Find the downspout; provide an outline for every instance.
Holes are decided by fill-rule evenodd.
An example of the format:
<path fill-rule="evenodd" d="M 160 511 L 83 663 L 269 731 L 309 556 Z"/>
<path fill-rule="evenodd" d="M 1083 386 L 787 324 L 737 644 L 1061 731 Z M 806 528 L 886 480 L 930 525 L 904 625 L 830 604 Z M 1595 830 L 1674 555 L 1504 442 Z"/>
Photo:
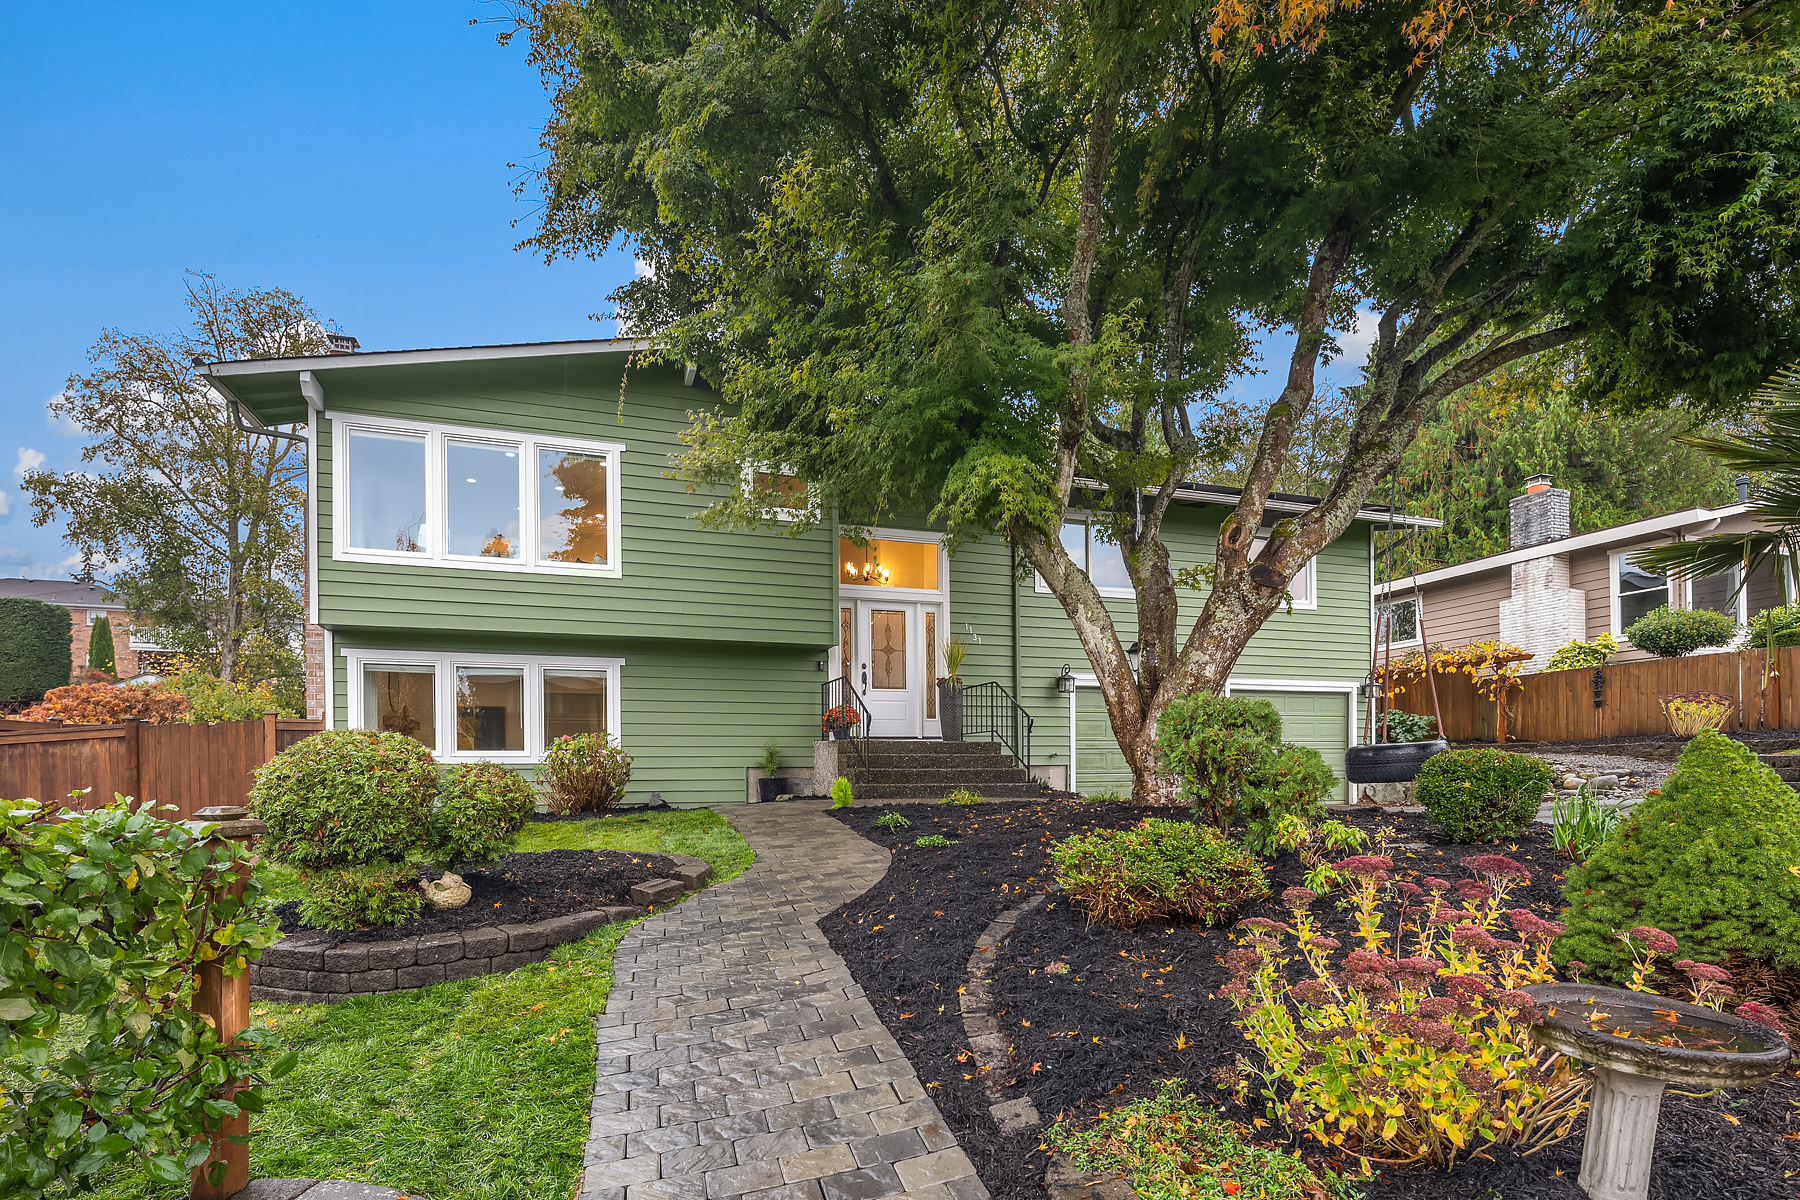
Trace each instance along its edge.
<path fill-rule="evenodd" d="M 1020 637 L 1018 563 L 1016 544 L 1009 538 L 1009 553 L 1010 561 L 1009 584 L 1011 591 L 1011 669 L 1013 696 L 1017 701 L 1021 693 L 1019 650 Z"/>

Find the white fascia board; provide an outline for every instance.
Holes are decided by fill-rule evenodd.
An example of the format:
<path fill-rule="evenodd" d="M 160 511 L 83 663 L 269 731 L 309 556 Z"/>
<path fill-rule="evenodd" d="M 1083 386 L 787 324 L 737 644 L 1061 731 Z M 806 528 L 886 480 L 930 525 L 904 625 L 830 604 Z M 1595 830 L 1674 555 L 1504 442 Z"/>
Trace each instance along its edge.
<path fill-rule="evenodd" d="M 1750 504 L 1735 504 L 1716 508 L 1698 507 L 1516 550 L 1503 552 L 1464 563 L 1394 580 L 1393 585 L 1425 587 L 1486 571 L 1507 568 L 1518 563 L 1633 541 L 1693 524 L 1718 521 L 1748 512 Z M 1378 596 L 1388 584 L 1377 584 L 1371 591 Z"/>
<path fill-rule="evenodd" d="M 1202 485 L 1180 485 L 1176 490 L 1176 498 L 1235 508 L 1239 498 L 1233 490 Z M 1300 514 L 1312 511 L 1318 504 L 1271 497 L 1265 503 L 1265 509 L 1279 512 Z M 1394 513 L 1392 520 L 1394 525 L 1427 528 L 1441 527 L 1442 521 L 1435 518 Z M 1387 512 L 1360 508 L 1353 519 L 1384 524 L 1390 519 Z M 1109 490 L 1108 485 L 1090 478 L 1076 477 L 1074 485 L 1085 490 L 1103 492 Z M 1154 494 L 1155 488 L 1144 488 L 1145 495 Z"/>
<path fill-rule="evenodd" d="M 616 353 L 634 353 L 655 348 L 652 340 L 623 338 L 397 351 L 377 351 L 346 354 L 209 362 L 202 367 L 204 373 L 216 377 L 248 376 L 295 371 L 325 371 L 350 368 L 468 362 Z"/>

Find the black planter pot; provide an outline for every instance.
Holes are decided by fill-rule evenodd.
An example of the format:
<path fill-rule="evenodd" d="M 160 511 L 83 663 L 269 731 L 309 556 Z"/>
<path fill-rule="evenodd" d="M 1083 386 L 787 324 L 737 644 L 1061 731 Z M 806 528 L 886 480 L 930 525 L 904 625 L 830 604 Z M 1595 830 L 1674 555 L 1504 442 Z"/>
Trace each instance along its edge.
<path fill-rule="evenodd" d="M 758 786 L 759 798 L 762 802 L 771 802 L 781 795 L 794 793 L 791 778 L 782 776 L 761 778 L 757 782 Z"/>
<path fill-rule="evenodd" d="M 1429 741 L 1382 743 L 1351 746 L 1345 751 L 1345 775 L 1349 782 L 1358 784 L 1373 783 L 1405 783 L 1414 780 L 1423 764 L 1431 756 L 1449 749 L 1449 744 L 1443 738 Z"/>
<path fill-rule="evenodd" d="M 961 685 L 941 681 L 936 684 L 941 736 L 943 741 L 959 742 L 963 740 L 963 698 Z"/>
<path fill-rule="evenodd" d="M 841 728 L 834 728 L 829 731 L 829 740 L 835 741 L 840 740 L 849 740 L 852 736 L 852 730 Z"/>

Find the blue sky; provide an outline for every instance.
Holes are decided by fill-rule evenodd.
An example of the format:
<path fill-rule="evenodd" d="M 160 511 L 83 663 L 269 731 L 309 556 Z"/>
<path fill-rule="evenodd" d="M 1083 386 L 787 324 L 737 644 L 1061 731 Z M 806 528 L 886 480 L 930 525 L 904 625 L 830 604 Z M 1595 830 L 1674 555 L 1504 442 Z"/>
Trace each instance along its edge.
<path fill-rule="evenodd" d="M 169 332 L 181 323 L 184 270 L 211 271 L 228 287 L 284 286 L 300 294 L 368 349 L 609 336 L 613 322 L 589 319 L 633 268 L 629 254 L 551 264 L 512 248 L 531 222 L 531 204 L 513 195 L 514 163 L 533 164 L 548 100 L 520 45 L 496 46 L 498 6 L 467 0 L 414 1 L 340 7 L 205 3 L 37 5 L 10 11 L 0 65 L 0 299 L 0 576 L 62 577 L 72 565 L 56 527 L 36 528 L 18 483 L 21 465 L 77 466 L 81 439 L 51 425 L 44 408 L 104 328 Z"/>
<path fill-rule="evenodd" d="M 629 254 L 550 264 L 511 248 L 531 226 L 532 203 L 513 194 L 520 169 L 538 161 L 537 136 L 549 102 L 520 45 L 497 46 L 499 5 L 475 0 L 414 0 L 337 8 L 219 3 L 87 3 L 72 11 L 44 4 L 14 9 L 0 54 L 0 267 L 0 576 L 63 577 L 76 565 L 54 525 L 36 528 L 18 483 L 27 467 L 70 469 L 79 465 L 80 433 L 53 425 L 44 408 L 102 331 L 169 332 L 182 322 L 183 271 L 213 272 L 227 288 L 283 286 L 303 296 L 367 350 L 611 336 L 605 295 L 633 271 Z M 1241 380 L 1234 392 L 1264 393 L 1280 386 L 1278 376 Z M 1328 383 L 1355 375 L 1340 363 L 1326 373 Z M 1286 338 L 1275 338 L 1271 358 L 1284 362 Z"/>

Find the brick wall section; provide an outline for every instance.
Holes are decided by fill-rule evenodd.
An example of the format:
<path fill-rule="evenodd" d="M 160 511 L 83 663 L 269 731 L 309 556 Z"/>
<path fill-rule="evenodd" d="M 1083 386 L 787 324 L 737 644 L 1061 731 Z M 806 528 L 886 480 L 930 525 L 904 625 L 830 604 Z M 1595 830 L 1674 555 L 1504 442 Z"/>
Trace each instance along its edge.
<path fill-rule="evenodd" d="M 326 664 L 325 659 L 325 631 L 320 625 L 308 624 L 305 628 L 304 653 L 304 697 L 306 716 L 310 719 L 321 719 L 327 716 Z"/>
<path fill-rule="evenodd" d="M 116 675 L 121 679 L 137 674 L 137 656 L 130 646 L 130 627 L 124 614 L 114 611 L 93 610 L 97 613 L 105 611 L 111 625 Z M 89 610 L 84 608 L 70 609 L 72 679 L 80 679 L 86 670 L 92 627 L 89 621 Z"/>
<path fill-rule="evenodd" d="M 249 970 L 252 998 L 291 1003 L 330 1003 L 353 996 L 415 989 L 437 983 L 509 971 L 544 958 L 551 947 L 580 939 L 595 928 L 616 921 L 635 920 L 646 911 L 632 906 L 613 906 L 535 922 L 428 935 L 388 942 L 336 944 L 336 935 L 326 932 L 305 932 L 269 946 Z"/>
<path fill-rule="evenodd" d="M 1511 567 L 1511 596 L 1499 604 L 1499 639 L 1519 646 L 1536 656 L 1525 665 L 1528 671 L 1542 670 L 1553 653 L 1572 640 L 1585 639 L 1587 592 L 1571 587 L 1570 556 L 1554 555 L 1515 564 Z"/>
<path fill-rule="evenodd" d="M 1568 537 L 1571 531 L 1570 491 L 1558 488 L 1547 488 L 1513 497 L 1509 502 L 1510 544 L 1512 549 L 1523 549 Z"/>

